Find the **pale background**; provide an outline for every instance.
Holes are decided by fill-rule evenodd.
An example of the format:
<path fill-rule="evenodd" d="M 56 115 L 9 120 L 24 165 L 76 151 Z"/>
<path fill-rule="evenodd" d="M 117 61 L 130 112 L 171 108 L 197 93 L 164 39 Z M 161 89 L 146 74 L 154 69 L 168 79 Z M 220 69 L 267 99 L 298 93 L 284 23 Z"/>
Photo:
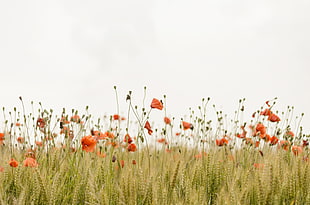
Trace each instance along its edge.
<path fill-rule="evenodd" d="M 181 117 L 189 113 L 188 107 L 197 108 L 203 98 L 211 97 L 211 104 L 216 104 L 218 108 L 231 115 L 238 106 L 238 99 L 246 98 L 245 108 L 249 116 L 267 100 L 279 97 L 275 108 L 283 112 L 289 104 L 295 106 L 295 115 L 305 114 L 303 122 L 305 132 L 310 130 L 310 94 L 309 89 L 310 67 L 310 1 L 306 0 L 291 1 L 285 0 L 273 0 L 251 1 L 239 0 L 167 1 L 127 0 L 122 1 L 40 0 L 34 1 L 12 0 L 8 1 L 0 0 L 0 79 L 1 95 L 0 106 L 11 110 L 15 105 L 20 111 L 21 105 L 17 97 L 22 96 L 26 104 L 42 102 L 44 107 L 59 110 L 63 107 L 83 110 L 86 105 L 90 105 L 90 112 L 100 115 L 116 113 L 116 104 L 113 86 L 117 86 L 119 92 L 121 112 L 126 113 L 127 107 L 125 98 L 128 91 L 132 90 L 135 103 L 142 106 L 143 87 L 147 85 L 147 105 L 153 97 L 161 99 L 163 95 L 167 95 L 168 116 Z M 213 112 L 212 106 L 208 106 L 209 112 Z"/>

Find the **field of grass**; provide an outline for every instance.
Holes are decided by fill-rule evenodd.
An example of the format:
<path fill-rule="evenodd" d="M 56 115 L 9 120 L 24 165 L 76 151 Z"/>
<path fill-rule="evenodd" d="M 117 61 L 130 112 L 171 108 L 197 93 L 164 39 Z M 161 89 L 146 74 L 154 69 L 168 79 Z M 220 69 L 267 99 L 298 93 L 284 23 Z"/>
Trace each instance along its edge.
<path fill-rule="evenodd" d="M 300 125 L 303 113 L 296 126 L 292 128 L 293 108 L 288 107 L 286 112 L 275 111 L 275 99 L 268 101 L 254 113 L 249 122 L 243 122 L 244 100 L 239 100 L 239 107 L 232 120 L 227 120 L 223 112 L 215 110 L 218 119 L 214 122 L 209 120 L 207 111 L 209 99 L 203 99 L 197 115 L 193 114 L 185 121 L 167 117 L 164 95 L 163 102 L 155 98 L 144 107 L 133 106 L 130 91 L 126 98 L 128 109 L 125 117 L 118 113 L 95 119 L 88 112 L 88 107 L 81 116 L 78 111 L 72 109 L 69 113 L 65 110 L 58 115 L 40 106 L 37 112 L 30 112 L 14 110 L 9 112 L 3 107 L 3 120 L 0 132 L 0 204 L 282 204 L 310 204 L 310 177 L 308 141 L 309 135 L 304 134 Z M 162 112 L 162 122 L 152 123 L 152 112 Z"/>

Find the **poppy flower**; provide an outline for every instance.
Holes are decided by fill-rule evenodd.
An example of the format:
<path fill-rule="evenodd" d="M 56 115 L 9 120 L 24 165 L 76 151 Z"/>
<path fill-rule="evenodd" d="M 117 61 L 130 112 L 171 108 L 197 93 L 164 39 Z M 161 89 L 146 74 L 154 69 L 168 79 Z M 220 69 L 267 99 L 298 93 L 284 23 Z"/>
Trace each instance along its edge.
<path fill-rule="evenodd" d="M 61 120 L 59 121 L 63 124 L 69 124 L 71 122 L 67 120 L 67 117 L 62 116 Z"/>
<path fill-rule="evenodd" d="M 35 141 L 35 143 L 38 147 L 42 147 L 43 145 L 42 141 Z"/>
<path fill-rule="evenodd" d="M 119 120 L 120 118 L 121 117 L 117 114 L 113 115 L 113 117 L 114 120 Z"/>
<path fill-rule="evenodd" d="M 136 145 L 132 143 L 128 145 L 127 150 L 130 152 L 135 152 L 137 149 Z"/>
<path fill-rule="evenodd" d="M 193 125 L 192 124 L 188 122 L 182 121 L 182 125 L 184 130 L 188 130 L 189 129 L 193 130 Z"/>
<path fill-rule="evenodd" d="M 0 172 L 4 172 L 4 167 L 0 166 Z"/>
<path fill-rule="evenodd" d="M 280 148 L 282 148 L 286 151 L 288 151 L 290 146 L 290 142 L 285 140 L 281 140 L 278 146 Z"/>
<path fill-rule="evenodd" d="M 132 160 L 132 164 L 135 165 L 137 164 L 136 160 Z"/>
<path fill-rule="evenodd" d="M 24 143 L 24 141 L 25 141 L 23 137 L 18 137 L 17 140 L 19 143 Z"/>
<path fill-rule="evenodd" d="M 12 158 L 9 162 L 9 165 L 12 167 L 17 167 L 18 166 L 18 162 L 16 160 Z"/>
<path fill-rule="evenodd" d="M 97 141 L 93 136 L 89 135 L 90 136 L 85 136 L 81 139 L 82 149 L 83 150 L 87 152 L 93 152 L 97 143 Z"/>
<path fill-rule="evenodd" d="M 290 137 L 293 138 L 295 136 L 293 132 L 291 131 L 287 131 L 285 134 L 286 137 Z"/>
<path fill-rule="evenodd" d="M 79 115 L 75 115 L 71 117 L 70 120 L 72 122 L 79 123 L 80 121 L 80 116 Z"/>
<path fill-rule="evenodd" d="M 155 98 L 154 97 L 151 103 L 151 108 L 155 108 L 161 110 L 163 109 L 163 105 L 162 102 Z"/>
<path fill-rule="evenodd" d="M 164 120 L 165 124 L 171 124 L 171 122 L 170 118 L 166 117 L 164 117 Z"/>
<path fill-rule="evenodd" d="M 274 122 L 279 122 L 280 120 L 280 118 L 275 114 L 271 113 L 268 118 L 269 121 Z"/>
<path fill-rule="evenodd" d="M 167 143 L 165 138 L 160 138 L 162 139 L 158 139 L 157 141 L 158 143 L 169 144 Z"/>
<path fill-rule="evenodd" d="M 15 125 L 16 126 L 18 127 L 21 126 L 21 123 L 16 122 Z"/>
<path fill-rule="evenodd" d="M 5 137 L 4 133 L 0 133 L 0 145 L 3 145 L 3 142 L 5 139 L 4 135 Z"/>
<path fill-rule="evenodd" d="M 152 135 L 153 131 L 151 128 L 150 124 L 147 120 L 144 127 L 144 128 L 148 130 L 148 134 L 151 135 Z"/>
<path fill-rule="evenodd" d="M 265 111 L 260 112 L 260 115 L 266 116 L 270 116 L 272 114 L 271 110 L 267 108 L 268 109 L 263 110 Z"/>
<path fill-rule="evenodd" d="M 293 154 L 296 156 L 302 153 L 303 149 L 302 151 L 302 147 L 298 146 L 292 146 L 291 151 L 292 149 Z"/>
<path fill-rule="evenodd" d="M 37 127 L 42 128 L 44 128 L 46 124 L 44 119 L 42 118 L 38 118 L 37 121 Z"/>
<path fill-rule="evenodd" d="M 133 142 L 133 141 L 129 134 L 126 134 L 124 138 L 124 142 L 128 143 L 129 144 Z"/>
<path fill-rule="evenodd" d="M 106 137 L 108 136 L 103 133 L 99 131 L 97 131 L 91 130 L 91 134 L 98 140 L 102 140 L 106 138 L 108 138 Z"/>
<path fill-rule="evenodd" d="M 259 133 L 263 135 L 266 134 L 266 128 L 262 123 L 258 123 L 256 126 L 256 132 L 261 132 Z"/>
<path fill-rule="evenodd" d="M 279 139 L 276 137 L 274 136 L 270 138 L 270 144 L 272 145 L 276 145 L 278 143 Z"/>
<path fill-rule="evenodd" d="M 256 141 L 255 144 L 256 149 L 258 146 L 259 148 L 260 142 L 260 141 Z"/>
<path fill-rule="evenodd" d="M 115 135 L 111 132 L 108 131 L 104 133 L 107 137 L 107 138 L 114 139 L 115 137 Z"/>
<path fill-rule="evenodd" d="M 26 158 L 23 162 L 23 166 L 28 167 L 37 167 L 38 165 L 37 161 L 35 161 L 37 160 L 31 157 Z"/>
<path fill-rule="evenodd" d="M 224 138 L 220 139 L 216 139 L 216 145 L 219 146 L 227 145 L 228 144 L 228 140 Z"/>

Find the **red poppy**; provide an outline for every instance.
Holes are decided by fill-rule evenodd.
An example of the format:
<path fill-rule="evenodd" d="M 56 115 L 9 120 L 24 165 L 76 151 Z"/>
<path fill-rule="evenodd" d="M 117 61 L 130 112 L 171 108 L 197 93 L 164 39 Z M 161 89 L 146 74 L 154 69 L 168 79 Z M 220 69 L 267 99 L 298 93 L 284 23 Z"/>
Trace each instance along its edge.
<path fill-rule="evenodd" d="M 162 102 L 155 98 L 154 97 L 151 103 L 151 108 L 155 108 L 161 110 L 163 109 L 163 105 Z"/>
<path fill-rule="evenodd" d="M 75 115 L 71 117 L 70 121 L 72 122 L 79 123 L 80 121 L 80 116 L 79 115 Z"/>
<path fill-rule="evenodd" d="M 136 160 L 132 160 L 132 164 L 135 165 L 136 165 L 137 161 L 136 163 Z"/>
<path fill-rule="evenodd" d="M 24 143 L 24 141 L 25 141 L 23 137 L 18 137 L 17 140 L 19 143 Z"/>
<path fill-rule="evenodd" d="M 167 143 L 165 138 L 161 138 L 157 140 L 158 143 L 169 144 Z"/>
<path fill-rule="evenodd" d="M 269 121 L 274 122 L 279 122 L 280 120 L 280 118 L 275 114 L 271 113 L 268 118 Z"/>
<path fill-rule="evenodd" d="M 111 132 L 108 131 L 104 133 L 108 138 L 113 139 L 115 138 L 115 135 Z"/>
<path fill-rule="evenodd" d="M 216 145 L 219 146 L 227 145 L 228 144 L 228 140 L 224 138 L 220 139 L 216 139 Z"/>
<path fill-rule="evenodd" d="M 272 145 L 276 145 L 278 143 L 279 139 L 276 137 L 274 136 L 270 138 L 270 144 Z"/>
<path fill-rule="evenodd" d="M 258 123 L 256 126 L 256 132 L 261 132 L 259 133 L 263 135 L 266 134 L 266 128 L 262 123 Z"/>
<path fill-rule="evenodd" d="M 136 145 L 132 143 L 128 145 L 127 150 L 130 152 L 135 152 L 137 149 Z"/>
<path fill-rule="evenodd" d="M 165 124 L 171 124 L 171 122 L 170 118 L 166 117 L 164 117 L 164 120 Z"/>
<path fill-rule="evenodd" d="M 124 138 L 124 142 L 128 143 L 129 144 L 133 142 L 133 141 L 129 134 L 126 134 Z"/>
<path fill-rule="evenodd" d="M 12 158 L 9 162 L 9 165 L 12 167 L 17 167 L 18 166 L 18 162 L 16 160 Z"/>
<path fill-rule="evenodd" d="M 46 123 L 45 124 L 45 120 L 42 118 L 38 118 L 37 121 L 37 127 L 42 128 L 44 128 Z"/>
<path fill-rule="evenodd" d="M 103 133 L 99 131 L 97 131 L 91 130 L 91 134 L 98 140 L 102 140 L 106 138 L 108 138 L 106 137 L 108 136 Z"/>
<path fill-rule="evenodd" d="M 120 118 L 121 117 L 117 114 L 113 115 L 113 117 L 114 120 L 119 120 Z"/>
<path fill-rule="evenodd" d="M 3 142 L 5 139 L 4 135 L 5 137 L 4 133 L 0 133 L 0 145 L 3 145 Z"/>
<path fill-rule="evenodd" d="M 90 136 L 85 136 L 81 139 L 82 149 L 83 150 L 87 152 L 93 152 L 97 143 L 97 141 L 93 136 L 89 135 Z"/>
<path fill-rule="evenodd" d="M 193 125 L 192 124 L 188 122 L 182 121 L 183 128 L 184 130 L 191 129 L 193 130 Z"/>
<path fill-rule="evenodd" d="M 270 116 L 272 114 L 271 110 L 267 108 L 268 109 L 263 110 L 265 111 L 260 112 L 260 115 L 266 116 Z"/>
<path fill-rule="evenodd" d="M 148 130 L 148 134 L 151 135 L 152 135 L 153 131 L 151 128 L 150 124 L 147 120 L 144 127 L 144 128 Z"/>
<path fill-rule="evenodd" d="M 287 131 L 285 134 L 285 136 L 293 138 L 295 136 L 293 132 L 291 131 Z"/>
<path fill-rule="evenodd" d="M 35 141 L 35 143 L 38 147 L 42 147 L 43 145 L 42 141 Z"/>
<path fill-rule="evenodd" d="M 290 146 L 291 145 L 289 141 L 283 140 L 281 140 L 278 146 L 279 148 L 283 148 L 284 150 L 288 151 Z"/>
<path fill-rule="evenodd" d="M 293 154 L 296 156 L 302 153 L 303 149 L 302 151 L 302 147 L 298 146 L 292 146 L 291 151 L 292 149 Z"/>
<path fill-rule="evenodd" d="M 38 165 L 37 161 L 35 161 L 37 160 L 31 157 L 26 158 L 23 162 L 23 165 L 26 167 L 37 167 Z"/>

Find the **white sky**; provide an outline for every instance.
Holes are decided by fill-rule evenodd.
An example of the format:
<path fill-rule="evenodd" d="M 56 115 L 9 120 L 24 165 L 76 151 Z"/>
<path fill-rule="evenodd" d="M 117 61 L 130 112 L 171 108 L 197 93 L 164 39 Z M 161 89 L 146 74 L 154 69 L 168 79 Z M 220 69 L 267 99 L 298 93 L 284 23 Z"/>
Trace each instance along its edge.
<path fill-rule="evenodd" d="M 143 86 L 147 86 L 147 104 L 153 97 L 160 98 L 166 93 L 168 101 L 168 114 L 172 116 L 182 116 L 188 113 L 189 106 L 195 108 L 200 104 L 203 97 L 211 97 L 211 103 L 231 115 L 238 105 L 238 99 L 246 98 L 245 108 L 249 115 L 260 107 L 266 100 L 278 97 L 276 109 L 284 111 L 289 104 L 295 106 L 295 114 L 305 113 L 303 124 L 306 131 L 310 132 L 310 94 L 309 90 L 310 42 L 310 1 L 266 0 L 259 1 L 239 0 L 169 1 L 165 0 L 157 1 L 138 0 L 134 1 L 109 1 L 55 0 L 51 1 L 41 0 L 33 1 L 12 0 L 0 2 L 0 62 L 1 78 L 0 83 L 2 94 L 0 105 L 9 109 L 15 106 L 20 109 L 19 96 L 23 96 L 25 103 L 41 102 L 45 108 L 61 109 L 62 107 L 82 109 L 89 104 L 91 112 L 115 114 L 116 108 L 113 85 L 118 87 L 122 112 L 126 112 L 127 105 L 125 99 L 127 92 L 132 89 L 134 99 L 138 105 L 142 105 Z M 213 112 L 211 105 L 208 112 Z"/>

